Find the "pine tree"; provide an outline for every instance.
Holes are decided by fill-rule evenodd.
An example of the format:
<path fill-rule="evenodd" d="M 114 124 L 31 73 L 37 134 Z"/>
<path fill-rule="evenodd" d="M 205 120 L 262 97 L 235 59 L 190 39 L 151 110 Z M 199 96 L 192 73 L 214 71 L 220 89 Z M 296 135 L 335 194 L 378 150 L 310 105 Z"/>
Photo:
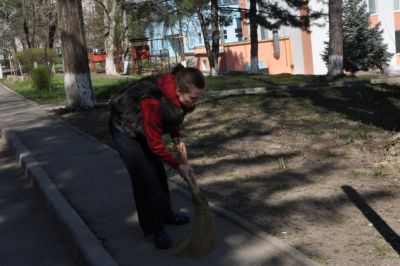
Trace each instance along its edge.
<path fill-rule="evenodd" d="M 374 69 L 379 69 L 382 73 L 387 65 L 392 55 L 387 50 L 387 45 L 383 41 L 383 31 L 380 27 L 380 22 L 374 27 L 370 27 L 370 22 L 369 15 L 366 4 L 363 0 L 349 0 L 344 1 L 343 14 L 343 49 L 344 69 L 353 73 L 359 70 L 367 71 Z M 326 48 L 323 55 L 323 60 L 328 64 L 328 48 Z"/>

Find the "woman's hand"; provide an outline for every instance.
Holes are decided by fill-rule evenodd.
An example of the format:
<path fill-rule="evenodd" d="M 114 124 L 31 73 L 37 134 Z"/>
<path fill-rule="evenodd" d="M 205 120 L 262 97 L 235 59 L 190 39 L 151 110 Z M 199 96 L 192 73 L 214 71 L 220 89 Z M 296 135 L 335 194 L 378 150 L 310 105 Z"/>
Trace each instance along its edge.
<path fill-rule="evenodd" d="M 185 146 L 184 142 L 180 141 L 179 142 L 175 144 L 175 149 L 179 156 L 179 158 L 182 163 L 187 164 L 188 159 L 187 156 L 186 146 Z"/>
<path fill-rule="evenodd" d="M 177 170 L 179 174 L 184 180 L 189 181 L 192 175 L 193 170 L 190 166 L 185 164 L 181 164 Z"/>

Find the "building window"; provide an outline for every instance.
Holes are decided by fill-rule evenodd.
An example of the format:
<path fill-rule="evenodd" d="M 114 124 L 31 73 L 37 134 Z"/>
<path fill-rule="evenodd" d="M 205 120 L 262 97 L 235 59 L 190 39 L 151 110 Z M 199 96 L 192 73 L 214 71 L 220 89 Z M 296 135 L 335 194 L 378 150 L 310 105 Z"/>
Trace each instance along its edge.
<path fill-rule="evenodd" d="M 261 29 L 260 28 L 261 36 L 261 40 L 263 40 L 268 39 L 269 35 L 268 37 L 268 30 L 266 28 L 262 27 L 260 27 Z"/>
<path fill-rule="evenodd" d="M 238 40 L 238 41 L 242 41 L 243 40 L 242 25 L 242 19 L 239 17 L 237 17 L 236 20 L 236 25 L 235 34 Z"/>
<path fill-rule="evenodd" d="M 219 6 L 228 5 L 238 4 L 240 2 L 237 0 L 218 0 L 218 4 Z"/>
<path fill-rule="evenodd" d="M 367 0 L 367 4 L 369 13 L 372 14 L 376 14 L 376 0 Z"/>
<path fill-rule="evenodd" d="M 395 31 L 395 39 L 396 49 L 396 53 L 400 53 L 400 29 L 399 31 Z"/>
<path fill-rule="evenodd" d="M 394 11 L 399 11 L 400 9 L 400 0 L 393 0 L 394 2 Z"/>

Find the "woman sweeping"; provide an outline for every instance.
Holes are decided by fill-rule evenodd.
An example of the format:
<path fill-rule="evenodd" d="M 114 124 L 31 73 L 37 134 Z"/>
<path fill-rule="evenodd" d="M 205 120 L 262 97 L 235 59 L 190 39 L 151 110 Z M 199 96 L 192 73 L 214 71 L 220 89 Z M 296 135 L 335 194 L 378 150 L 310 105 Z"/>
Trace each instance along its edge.
<path fill-rule="evenodd" d="M 130 175 L 132 183 L 134 196 L 140 225 L 146 238 L 152 235 L 156 247 L 160 249 L 169 249 L 172 245 L 172 240 L 163 228 L 165 224 L 181 225 L 189 222 L 190 218 L 186 214 L 175 212 L 172 208 L 170 199 L 166 173 L 163 165 L 163 161 L 167 163 L 178 172 L 182 178 L 189 179 L 192 169 L 189 165 L 183 164 L 170 153 L 163 142 L 162 135 L 168 133 L 181 153 L 186 154 L 185 144 L 180 140 L 180 127 L 186 114 L 194 110 L 196 102 L 203 93 L 205 82 L 204 75 L 197 69 L 178 65 L 171 73 L 160 77 L 148 77 L 140 80 L 132 86 L 113 98 L 111 105 L 111 112 L 109 126 L 112 138 Z"/>

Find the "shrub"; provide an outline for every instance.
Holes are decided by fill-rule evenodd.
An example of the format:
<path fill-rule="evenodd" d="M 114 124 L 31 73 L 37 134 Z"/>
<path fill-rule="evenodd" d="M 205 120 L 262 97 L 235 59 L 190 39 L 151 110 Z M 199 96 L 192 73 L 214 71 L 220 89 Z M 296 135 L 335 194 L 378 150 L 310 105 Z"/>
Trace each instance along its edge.
<path fill-rule="evenodd" d="M 31 78 L 31 87 L 36 90 L 45 90 L 49 88 L 49 84 L 51 81 L 51 76 L 49 76 L 49 71 L 48 67 L 44 66 L 39 66 L 35 69 L 32 69 L 29 74 Z"/>
<path fill-rule="evenodd" d="M 38 65 L 42 65 L 47 66 L 46 58 L 45 53 L 45 49 L 37 48 L 30 48 L 16 53 L 16 57 L 19 61 L 24 71 L 30 73 L 31 71 L 34 67 L 34 63 L 35 61 Z M 56 58 L 56 54 L 54 50 L 52 49 L 47 49 L 48 58 L 48 62 L 50 62 L 50 64 L 54 64 Z"/>

